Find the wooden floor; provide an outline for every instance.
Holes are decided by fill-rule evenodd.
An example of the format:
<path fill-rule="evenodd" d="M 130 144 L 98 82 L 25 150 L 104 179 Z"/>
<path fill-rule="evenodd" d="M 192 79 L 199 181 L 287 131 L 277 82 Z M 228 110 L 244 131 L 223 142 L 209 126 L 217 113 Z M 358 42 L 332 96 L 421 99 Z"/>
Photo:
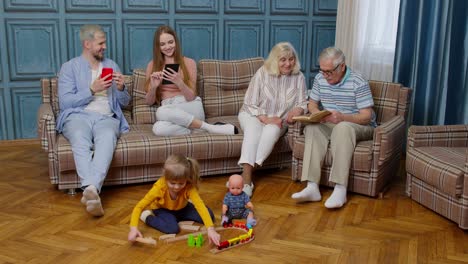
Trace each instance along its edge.
<path fill-rule="evenodd" d="M 397 176 L 382 200 L 354 194 L 348 195 L 348 202 L 343 209 L 331 210 L 324 208 L 323 201 L 331 194 L 331 189 L 322 188 L 323 202 L 296 204 L 290 197 L 292 193 L 303 189 L 302 184 L 290 180 L 289 169 L 261 173 L 255 179 L 256 187 L 253 200 L 259 222 L 255 229 L 256 238 L 252 243 L 217 254 L 208 252 L 211 246 L 207 244 L 200 248 L 189 248 L 184 241 L 168 244 L 159 244 L 155 247 L 127 242 L 129 217 L 134 206 L 151 187 L 151 183 L 131 186 L 104 188 L 102 198 L 106 216 L 100 218 L 90 217 L 80 203 L 81 193 L 71 196 L 57 190 L 49 183 L 47 157 L 36 141 L 0 142 L 0 263 L 207 263 L 406 263 L 468 263 L 468 232 L 464 232 L 453 223 L 412 201 L 404 195 L 404 176 Z M 207 205 L 215 211 L 218 223 L 227 176 L 203 178 L 201 194 Z M 158 238 L 160 233 L 141 224 L 141 231 L 147 236 Z M 224 239 L 231 234 L 222 233 Z"/>

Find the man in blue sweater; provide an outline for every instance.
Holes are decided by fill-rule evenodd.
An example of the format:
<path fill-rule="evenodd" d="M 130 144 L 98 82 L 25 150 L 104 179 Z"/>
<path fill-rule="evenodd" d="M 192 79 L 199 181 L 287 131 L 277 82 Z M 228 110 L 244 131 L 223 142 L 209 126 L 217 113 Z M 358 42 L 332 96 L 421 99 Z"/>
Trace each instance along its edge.
<path fill-rule="evenodd" d="M 82 44 L 82 55 L 63 64 L 59 74 L 58 83 L 58 92 L 60 108 L 60 112 L 57 122 L 57 131 L 65 136 L 71 144 L 77 173 L 80 179 L 83 192 L 82 202 L 90 214 L 96 216 L 102 216 L 104 212 L 99 194 L 112 159 L 117 140 L 120 133 L 129 131 L 129 126 L 120 107 L 126 106 L 130 100 L 130 96 L 124 84 L 124 78 L 117 64 L 113 61 L 104 57 L 104 52 L 106 48 L 106 34 L 99 25 L 84 25 L 80 30 L 80 40 Z M 114 73 L 101 76 L 102 68 L 112 68 Z"/>

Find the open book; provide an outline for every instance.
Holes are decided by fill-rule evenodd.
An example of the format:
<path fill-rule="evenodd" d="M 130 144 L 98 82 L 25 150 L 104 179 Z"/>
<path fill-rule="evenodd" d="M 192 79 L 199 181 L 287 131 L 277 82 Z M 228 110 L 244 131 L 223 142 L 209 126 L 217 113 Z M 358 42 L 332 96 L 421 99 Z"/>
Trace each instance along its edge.
<path fill-rule="evenodd" d="M 298 121 L 304 123 L 317 123 L 321 121 L 322 119 L 323 118 L 332 113 L 326 110 L 323 110 L 309 115 L 305 115 L 297 116 L 293 117 L 293 120 Z"/>

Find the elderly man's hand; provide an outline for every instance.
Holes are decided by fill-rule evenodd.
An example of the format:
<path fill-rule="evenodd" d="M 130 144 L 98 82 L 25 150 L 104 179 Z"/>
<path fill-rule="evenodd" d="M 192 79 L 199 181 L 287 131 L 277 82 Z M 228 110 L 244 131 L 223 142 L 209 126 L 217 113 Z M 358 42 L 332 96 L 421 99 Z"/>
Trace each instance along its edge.
<path fill-rule="evenodd" d="M 344 121 L 344 117 L 342 113 L 338 111 L 334 110 L 330 110 L 331 114 L 327 116 L 322 119 L 322 122 L 328 122 L 332 123 L 337 124 L 343 121 Z"/>

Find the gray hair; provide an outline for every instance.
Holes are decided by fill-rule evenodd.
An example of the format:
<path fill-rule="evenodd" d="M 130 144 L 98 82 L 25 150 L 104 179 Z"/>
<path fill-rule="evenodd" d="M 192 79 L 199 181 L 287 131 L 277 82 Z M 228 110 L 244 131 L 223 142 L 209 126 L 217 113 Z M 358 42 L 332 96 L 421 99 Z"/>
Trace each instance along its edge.
<path fill-rule="evenodd" d="M 105 33 L 100 25 L 83 25 L 80 29 L 80 33 L 79 38 L 80 36 L 80 41 L 83 42 L 86 40 L 93 40 L 95 36 L 96 33 L 100 33 L 104 35 L 105 35 Z"/>
<path fill-rule="evenodd" d="M 300 62 L 296 51 L 290 42 L 279 42 L 274 46 L 270 52 L 268 57 L 265 61 L 264 65 L 267 72 L 272 75 L 276 75 L 276 76 L 280 75 L 278 64 L 279 64 L 279 60 L 282 56 L 289 55 L 295 57 L 295 65 L 292 71 L 292 74 L 297 74 L 300 70 Z"/>
<path fill-rule="evenodd" d="M 328 47 L 323 50 L 322 51 L 319 56 L 319 62 L 325 59 L 332 59 L 333 61 L 333 66 L 335 67 L 340 64 L 344 62 L 345 62 L 345 57 L 344 53 L 338 48 L 333 46 L 332 47 Z"/>

